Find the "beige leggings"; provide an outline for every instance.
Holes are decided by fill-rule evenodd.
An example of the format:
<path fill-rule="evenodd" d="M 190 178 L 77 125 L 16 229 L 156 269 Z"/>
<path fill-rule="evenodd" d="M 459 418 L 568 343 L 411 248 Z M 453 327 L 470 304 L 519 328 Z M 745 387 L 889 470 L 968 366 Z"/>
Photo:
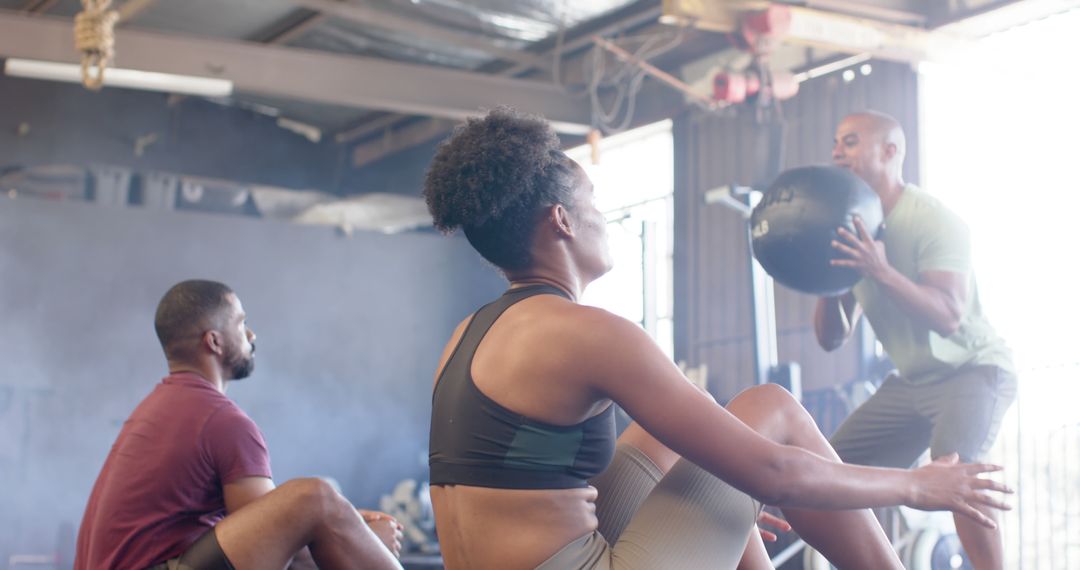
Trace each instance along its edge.
<path fill-rule="evenodd" d="M 609 469 L 590 482 L 598 489 L 597 512 L 600 529 L 569 544 L 539 566 L 538 570 L 658 570 L 734 569 L 741 557 L 760 510 L 759 503 L 690 462 L 681 458 L 665 476 L 647 456 L 633 446 L 620 443 Z"/>

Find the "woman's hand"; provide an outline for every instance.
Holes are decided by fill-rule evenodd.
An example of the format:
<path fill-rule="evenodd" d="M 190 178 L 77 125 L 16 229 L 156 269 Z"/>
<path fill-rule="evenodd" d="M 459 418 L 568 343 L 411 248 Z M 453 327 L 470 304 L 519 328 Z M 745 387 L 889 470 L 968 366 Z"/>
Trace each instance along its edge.
<path fill-rule="evenodd" d="M 964 515 L 989 528 L 996 528 L 996 523 L 978 510 L 976 506 L 989 507 L 1002 510 L 1010 510 L 1010 506 L 987 492 L 1013 493 L 1012 489 L 1000 482 L 979 477 L 983 473 L 1001 471 L 1001 466 L 989 464 L 960 464 L 958 455 L 954 453 L 940 458 L 931 463 L 913 471 L 914 485 L 908 506 L 922 510 L 949 510 Z"/>
<path fill-rule="evenodd" d="M 766 542 L 776 542 L 778 538 L 776 534 L 761 527 L 764 524 L 771 526 L 781 532 L 788 532 L 792 530 L 791 524 L 781 518 L 762 510 L 759 515 L 757 522 L 758 529 L 762 539 Z"/>

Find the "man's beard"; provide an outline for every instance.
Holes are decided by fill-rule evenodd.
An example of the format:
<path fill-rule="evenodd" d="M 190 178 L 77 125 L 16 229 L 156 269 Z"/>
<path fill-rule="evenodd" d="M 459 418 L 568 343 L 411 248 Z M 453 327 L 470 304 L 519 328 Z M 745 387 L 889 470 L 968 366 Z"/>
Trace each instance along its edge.
<path fill-rule="evenodd" d="M 255 348 L 252 344 L 251 353 L 246 357 L 238 352 L 231 356 L 226 362 L 226 369 L 229 371 L 231 380 L 238 380 L 243 379 L 251 375 L 255 367 L 254 352 Z"/>

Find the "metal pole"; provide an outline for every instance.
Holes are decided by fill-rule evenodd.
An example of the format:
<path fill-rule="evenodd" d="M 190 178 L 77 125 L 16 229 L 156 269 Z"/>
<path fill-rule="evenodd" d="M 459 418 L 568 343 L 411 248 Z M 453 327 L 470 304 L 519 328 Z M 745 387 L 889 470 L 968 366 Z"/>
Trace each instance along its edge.
<path fill-rule="evenodd" d="M 751 278 L 754 360 L 758 384 L 767 384 L 770 380 L 772 371 L 778 364 L 777 338 L 773 279 L 767 274 L 759 262 L 754 257 L 751 250 L 749 255 Z"/>

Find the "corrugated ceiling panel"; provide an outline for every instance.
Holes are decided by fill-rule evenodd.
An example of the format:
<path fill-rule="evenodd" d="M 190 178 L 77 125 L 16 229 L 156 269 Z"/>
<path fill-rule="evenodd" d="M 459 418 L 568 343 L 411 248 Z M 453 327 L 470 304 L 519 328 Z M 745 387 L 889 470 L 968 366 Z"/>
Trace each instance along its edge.
<path fill-rule="evenodd" d="M 573 2 L 565 0 L 382 0 L 380 3 L 402 8 L 413 14 L 420 13 L 432 20 L 491 35 L 531 42 L 539 41 L 557 32 L 561 24 L 568 28 L 631 4 L 634 0 L 591 0 L 587 2 Z"/>
<path fill-rule="evenodd" d="M 335 19 L 327 19 L 307 33 L 290 42 L 291 46 L 339 53 L 384 58 L 397 61 L 428 64 L 466 69 L 474 69 L 493 59 L 489 54 L 475 50 L 449 45 L 402 33 Z"/>
<path fill-rule="evenodd" d="M 559 0 L 510 0 L 478 2 L 460 2 L 452 0 L 380 0 L 366 3 L 365 8 L 383 13 L 394 19 L 404 18 L 423 26 L 464 34 L 477 39 L 486 39 L 495 47 L 508 50 L 525 50 L 530 44 L 553 36 L 562 27 L 567 29 L 630 4 L 633 0 L 602 0 L 572 3 Z M 376 21 L 362 23 L 329 18 L 289 43 L 294 46 L 335 52 L 382 57 L 399 61 L 422 63 L 466 69 L 475 69 L 497 58 L 484 51 L 428 38 L 411 30 L 393 29 Z"/>

